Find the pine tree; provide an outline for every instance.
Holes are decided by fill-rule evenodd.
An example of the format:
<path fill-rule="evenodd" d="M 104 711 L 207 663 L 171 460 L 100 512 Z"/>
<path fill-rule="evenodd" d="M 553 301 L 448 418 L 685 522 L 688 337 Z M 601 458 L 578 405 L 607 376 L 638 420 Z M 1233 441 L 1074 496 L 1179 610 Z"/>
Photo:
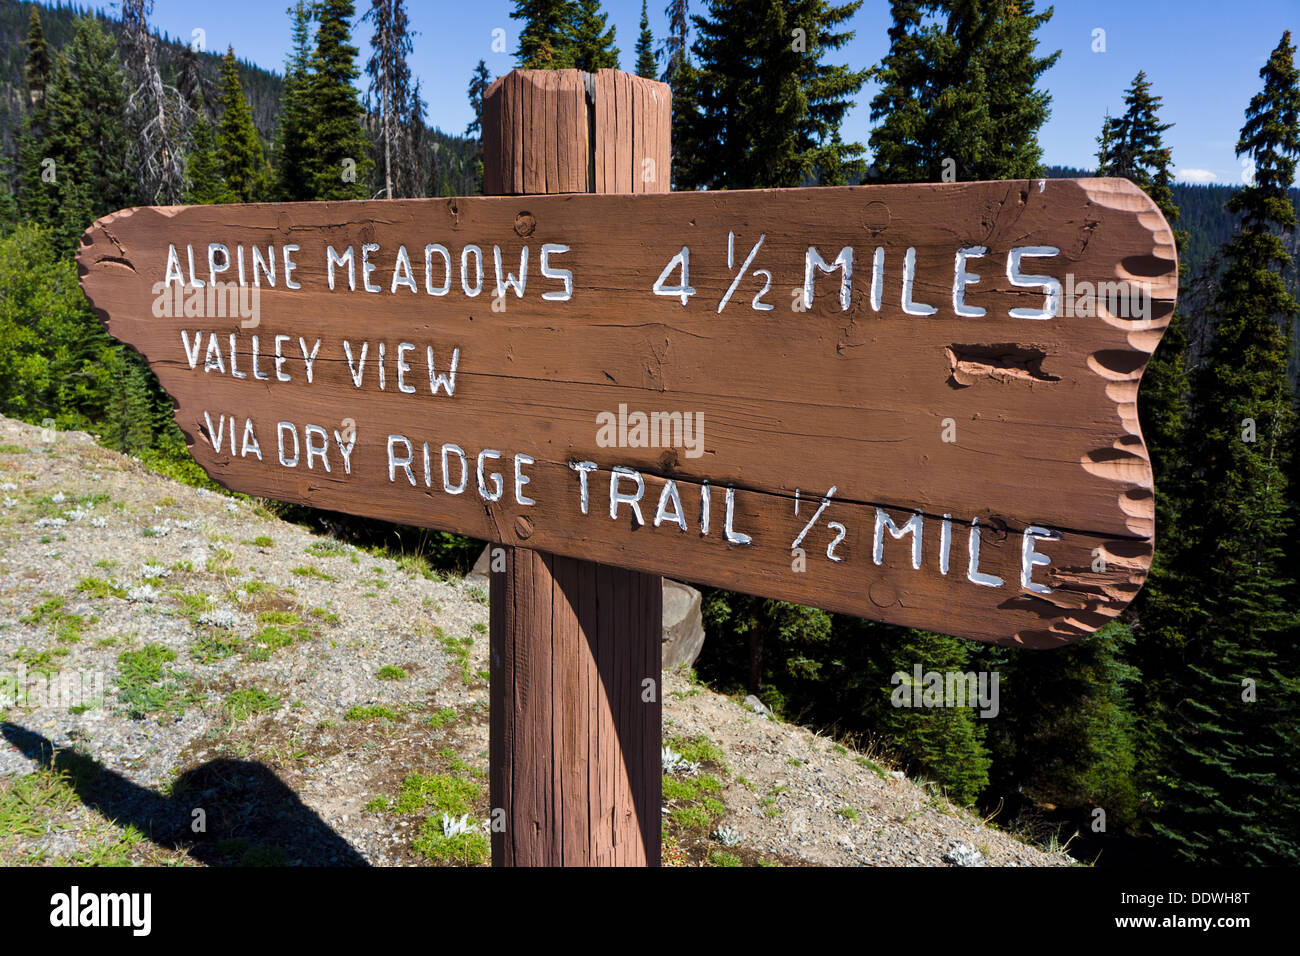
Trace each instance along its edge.
<path fill-rule="evenodd" d="M 17 162 L 19 178 L 19 194 L 25 197 L 24 211 L 30 216 L 38 206 L 36 199 L 42 191 L 43 156 L 41 148 L 47 134 L 48 120 L 46 93 L 54 66 L 44 35 L 37 7 L 32 7 L 26 46 L 28 53 L 24 72 L 27 88 L 26 100 L 28 108 L 23 118 L 19 140 Z"/>
<path fill-rule="evenodd" d="M 251 110 L 244 95 L 233 50 L 230 47 L 223 58 L 220 71 L 220 100 L 221 116 L 216 135 L 216 149 L 223 181 L 234 201 L 245 203 L 262 201 L 267 187 L 268 170 L 261 140 L 253 123 Z"/>
<path fill-rule="evenodd" d="M 300 0 L 288 11 L 292 19 L 293 53 L 286 67 L 275 147 L 277 182 L 275 191 L 277 198 L 283 201 L 305 201 L 313 198 L 313 188 L 309 171 L 310 156 L 308 144 L 309 120 L 308 93 L 310 78 L 311 52 L 310 41 L 314 7 L 305 0 Z"/>
<path fill-rule="evenodd" d="M 1121 830 L 1138 822 L 1137 730 L 1132 697 L 1139 678 L 1138 669 L 1128 662 L 1134 639 L 1129 626 L 1114 622 L 1066 647 L 1043 652 L 1011 651 L 975 652 L 1000 674 L 1000 711 L 997 719 L 989 722 L 989 743 L 998 758 L 992 774 L 999 792 L 1023 794 L 1036 802 L 1074 811 L 1080 825 L 1089 825 L 1094 808 L 1104 809 L 1109 831 Z"/>
<path fill-rule="evenodd" d="M 359 51 L 348 42 L 354 9 L 352 0 L 320 0 L 315 9 L 318 26 L 316 47 L 312 54 L 306 87 L 305 108 L 307 156 L 304 164 L 307 183 L 313 198 L 319 200 L 347 200 L 367 198 L 365 184 L 373 162 L 368 158 L 369 144 L 360 120 L 363 112 L 353 83 L 359 75 L 355 60 Z"/>
<path fill-rule="evenodd" d="M 1181 693 L 1173 680 L 1184 645 L 1187 619 L 1184 596 L 1190 584 L 1181 572 L 1186 539 L 1182 532 L 1188 450 L 1186 440 L 1190 380 L 1186 357 L 1186 335 L 1181 313 L 1175 311 L 1144 373 L 1138 405 L 1142 431 L 1153 469 L 1156 495 L 1156 552 L 1144 588 L 1126 611 L 1125 620 L 1133 621 L 1138 637 L 1131 654 L 1142 672 L 1140 709 L 1146 717 L 1141 726 L 1146 733 L 1158 725 L 1165 707 L 1174 706 Z M 1179 210 L 1173 199 L 1170 149 L 1164 146 L 1163 135 L 1173 125 L 1159 122 L 1160 97 L 1153 96 L 1145 72 L 1139 72 L 1125 95 L 1125 112 L 1117 117 L 1106 116 L 1098 141 L 1098 175 L 1127 177 L 1147 193 L 1172 227 L 1179 219 Z M 1148 740 L 1142 765 L 1157 774 L 1159 759 Z M 1175 244 L 1180 250 L 1186 243 L 1186 232 L 1174 231 Z"/>
<path fill-rule="evenodd" d="M 45 128 L 30 134 L 19 150 L 23 160 L 19 205 L 23 217 L 53 228 L 58 249 L 66 254 L 76 250 L 82 233 L 95 218 L 135 203 L 128 147 L 122 121 L 126 105 L 126 83 L 112 41 L 94 17 L 79 17 L 75 23 L 72 39 L 55 58 L 43 100 Z"/>
<path fill-rule="evenodd" d="M 412 186 L 418 178 L 418 169 L 412 168 L 416 161 L 413 139 L 416 133 L 414 120 L 410 113 L 412 102 L 411 74 L 407 61 L 413 45 L 404 3 L 400 0 L 374 0 L 365 17 L 374 25 L 371 39 L 372 53 L 365 69 L 371 81 L 366 96 L 366 112 L 378 115 L 379 168 L 383 178 L 383 194 L 388 198 L 413 195 Z"/>
<path fill-rule="evenodd" d="M 638 76 L 648 79 L 657 79 L 657 61 L 653 50 L 654 38 L 649 25 L 646 0 L 643 0 L 639 32 L 636 48 L 636 62 L 635 71 Z"/>
<path fill-rule="evenodd" d="M 607 25 L 607 15 L 602 12 L 600 0 L 576 0 L 574 5 L 571 38 L 575 66 L 589 73 L 602 69 L 617 69 L 619 65 L 619 51 L 615 43 L 615 28 Z"/>
<path fill-rule="evenodd" d="M 198 204 L 234 203 L 239 201 L 227 185 L 222 173 L 213 126 L 206 116 L 200 115 L 193 131 L 191 148 L 187 155 L 185 204 Z"/>
<path fill-rule="evenodd" d="M 1036 88 L 1039 77 L 1058 59 L 1059 51 L 1046 57 L 1037 57 L 1035 33 L 1051 17 L 1051 9 L 1035 15 L 1032 0 L 1015 4 L 986 4 L 973 0 L 891 0 L 890 51 L 872 72 L 881 89 L 871 102 L 871 120 L 881 121 L 870 136 L 876 174 L 885 182 L 976 180 L 1035 177 L 1041 174 L 1041 153 L 1036 134 L 1049 115 L 1050 95 Z"/>
<path fill-rule="evenodd" d="M 515 8 L 510 17 L 523 21 L 516 53 L 517 67 L 524 69 L 562 69 L 575 67 L 577 56 L 573 45 L 572 26 L 576 19 L 577 0 L 515 0 Z"/>
<path fill-rule="evenodd" d="M 1254 162 L 1254 182 L 1234 193 L 1227 208 L 1240 216 L 1240 226 L 1223 251 L 1224 266 L 1216 302 L 1217 321 L 1206 358 L 1194 377 L 1192 441 L 1195 470 L 1187 516 L 1198 551 L 1187 559 L 1192 617 L 1178 685 L 1182 699 L 1159 728 L 1165 762 L 1158 829 L 1182 858 L 1215 863 L 1300 863 L 1295 747 L 1300 690 L 1296 675 L 1298 626 L 1294 570 L 1285 560 L 1291 530 L 1288 501 L 1297 413 L 1287 374 L 1288 348 L 1299 303 L 1287 290 L 1282 274 L 1293 264 L 1281 237 L 1296 229 L 1296 212 L 1288 196 L 1300 154 L 1300 89 L 1289 30 L 1260 71 L 1264 89 L 1250 100 L 1236 153 Z"/>
<path fill-rule="evenodd" d="M 864 83 L 868 73 L 822 63 L 827 54 L 842 47 L 853 35 L 852 31 L 834 32 L 861 6 L 861 0 L 831 6 L 823 0 L 711 0 L 706 18 L 696 17 L 697 39 L 692 48 L 694 64 L 678 66 L 678 87 L 689 91 L 673 105 L 681 120 L 674 169 L 675 181 L 685 186 L 716 188 L 754 188 L 843 183 L 863 172 L 862 145 L 842 142 L 838 129 L 854 95 Z"/>
<path fill-rule="evenodd" d="M 491 74 L 487 69 L 484 60 L 480 59 L 471 78 L 467 92 L 474 119 L 467 127 L 465 134 L 468 137 L 474 137 L 477 141 L 474 160 L 477 191 L 481 194 L 483 187 L 483 167 L 482 128 L 483 100 L 486 92 L 492 81 Z"/>
<path fill-rule="evenodd" d="M 668 19 L 668 33 L 663 43 L 664 74 L 660 78 L 673 88 L 674 96 L 677 96 L 678 72 L 688 62 L 689 34 L 690 17 L 688 9 L 688 0 L 669 0 L 665 13 Z"/>
<path fill-rule="evenodd" d="M 27 54 L 24 70 L 24 76 L 28 92 L 28 106 L 37 107 L 42 103 L 45 90 L 48 83 L 53 64 L 49 48 L 45 38 L 37 6 L 33 5 L 30 12 L 28 33 L 25 43 Z"/>

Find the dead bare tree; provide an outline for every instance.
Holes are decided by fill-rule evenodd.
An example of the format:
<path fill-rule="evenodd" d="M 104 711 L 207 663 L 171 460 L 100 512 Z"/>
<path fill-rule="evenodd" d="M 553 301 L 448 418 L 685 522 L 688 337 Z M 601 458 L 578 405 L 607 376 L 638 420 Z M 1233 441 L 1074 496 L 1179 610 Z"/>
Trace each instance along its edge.
<path fill-rule="evenodd" d="M 129 80 L 131 92 L 127 104 L 127 120 L 134 139 L 136 185 L 145 201 L 150 203 L 175 204 L 182 201 L 185 179 L 185 159 L 194 113 L 184 96 L 174 87 L 164 84 L 159 70 L 155 38 L 148 24 L 148 17 L 152 12 L 153 0 L 122 0 L 123 42 L 123 64 Z"/>
<path fill-rule="evenodd" d="M 413 49 L 404 0 L 372 0 L 371 8 L 363 16 L 372 23 L 374 31 L 371 40 L 372 54 L 365 69 L 370 81 L 366 96 L 366 107 L 378 127 L 379 168 L 383 179 L 382 194 L 388 198 L 419 194 L 419 160 L 416 153 L 422 109 L 417 88 L 413 91 L 407 57 Z"/>

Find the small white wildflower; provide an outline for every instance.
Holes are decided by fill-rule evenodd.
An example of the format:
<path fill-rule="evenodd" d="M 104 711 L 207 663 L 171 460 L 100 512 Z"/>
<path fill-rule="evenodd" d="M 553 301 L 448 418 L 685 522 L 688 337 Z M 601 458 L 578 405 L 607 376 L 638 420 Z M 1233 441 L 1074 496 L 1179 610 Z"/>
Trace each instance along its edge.
<path fill-rule="evenodd" d="M 662 771 L 670 773 L 674 772 L 692 775 L 699 771 L 699 764 L 685 759 L 667 746 L 663 746 L 661 756 Z"/>
<path fill-rule="evenodd" d="M 713 838 L 717 840 L 725 846 L 730 847 L 738 846 L 741 841 L 741 836 L 738 831 L 724 825 L 718 827 L 713 834 Z"/>
<path fill-rule="evenodd" d="M 105 527 L 107 523 L 107 519 L 102 517 L 96 517 L 91 520 L 92 527 L 99 528 Z"/>
<path fill-rule="evenodd" d="M 0 485 L 0 491 L 8 492 L 11 491 L 15 491 L 19 488 L 14 482 L 6 482 Z"/>
<path fill-rule="evenodd" d="M 6 496 L 3 500 L 3 504 L 4 508 L 8 509 L 13 507 L 18 504 L 18 500 Z"/>
<path fill-rule="evenodd" d="M 196 494 L 200 497 L 205 497 L 210 495 L 212 493 L 210 491 L 204 488 L 195 488 Z"/>
<path fill-rule="evenodd" d="M 35 527 L 43 527 L 58 528 L 63 526 L 67 523 L 65 519 L 61 518 L 52 518 L 47 517 L 38 519 L 35 523 Z"/>
<path fill-rule="evenodd" d="M 161 513 L 163 509 L 159 505 L 154 505 L 153 508 L 154 513 L 157 514 Z"/>
<path fill-rule="evenodd" d="M 171 530 L 168 525 L 165 524 L 160 526 L 152 526 L 149 530 L 151 536 L 158 537 L 165 537 Z"/>
<path fill-rule="evenodd" d="M 205 624 L 224 629 L 233 629 L 238 621 L 236 614 L 228 608 L 219 608 L 211 612 L 206 612 L 198 617 L 198 623 Z"/>
<path fill-rule="evenodd" d="M 68 511 L 64 512 L 64 517 L 70 520 L 79 521 L 89 513 L 78 507 Z"/>
<path fill-rule="evenodd" d="M 133 602 L 144 602 L 146 603 L 156 601 L 159 596 L 159 592 L 150 584 L 145 584 L 138 587 L 134 587 L 128 590 L 127 597 L 128 601 Z"/>
<path fill-rule="evenodd" d="M 183 530 L 191 530 L 195 525 L 195 521 L 191 520 L 179 520 L 174 522 L 174 527 Z"/>
<path fill-rule="evenodd" d="M 232 503 L 229 503 L 225 506 L 227 511 L 232 513 L 237 512 L 238 508 L 236 504 Z"/>
<path fill-rule="evenodd" d="M 52 502 L 57 504 L 62 503 L 66 500 L 65 495 L 61 492 L 56 492 L 51 498 Z"/>

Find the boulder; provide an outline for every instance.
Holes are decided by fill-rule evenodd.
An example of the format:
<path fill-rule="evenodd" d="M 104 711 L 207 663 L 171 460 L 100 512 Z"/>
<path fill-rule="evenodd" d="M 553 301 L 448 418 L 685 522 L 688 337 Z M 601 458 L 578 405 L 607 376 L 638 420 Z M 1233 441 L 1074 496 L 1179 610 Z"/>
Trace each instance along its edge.
<path fill-rule="evenodd" d="M 702 619 L 702 594 L 686 584 L 663 578 L 663 642 L 662 666 L 665 673 L 680 666 L 692 667 L 701 651 L 705 635 Z"/>

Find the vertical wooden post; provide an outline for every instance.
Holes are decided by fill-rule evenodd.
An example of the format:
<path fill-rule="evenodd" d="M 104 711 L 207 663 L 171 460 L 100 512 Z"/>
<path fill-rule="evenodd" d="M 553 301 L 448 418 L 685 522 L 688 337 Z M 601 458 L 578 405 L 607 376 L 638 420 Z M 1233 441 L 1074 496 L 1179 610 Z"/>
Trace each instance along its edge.
<path fill-rule="evenodd" d="M 504 810 L 505 831 L 492 831 L 493 865 L 659 865 L 661 841 L 661 697 L 662 581 L 658 576 L 517 548 L 506 548 L 505 571 L 490 574 L 491 646 L 490 772 L 492 808 Z M 670 94 L 667 85 L 617 71 L 516 71 L 497 80 L 485 94 L 482 120 L 485 190 L 490 195 L 584 192 L 616 193 L 669 191 Z"/>

